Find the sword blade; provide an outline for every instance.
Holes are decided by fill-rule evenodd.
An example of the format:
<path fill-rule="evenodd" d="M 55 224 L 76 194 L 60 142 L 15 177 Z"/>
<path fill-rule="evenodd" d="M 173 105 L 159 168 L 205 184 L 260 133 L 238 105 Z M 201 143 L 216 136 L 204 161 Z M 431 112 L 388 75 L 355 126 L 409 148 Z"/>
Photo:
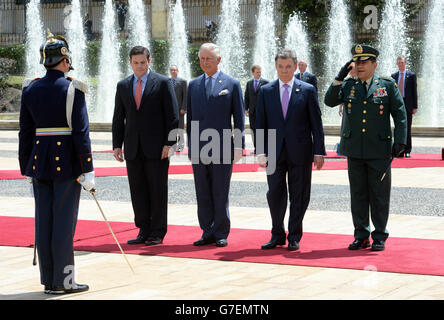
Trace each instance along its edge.
<path fill-rule="evenodd" d="M 95 191 L 93 188 L 90 192 L 94 199 L 98 207 L 100 212 L 101 212 L 102 216 L 106 223 L 108 227 L 108 228 L 112 235 L 121 252 L 122 255 L 126 261 L 132 272 L 135 274 L 134 270 L 131 265 L 126 256 L 115 235 L 104 213 L 94 193 Z"/>

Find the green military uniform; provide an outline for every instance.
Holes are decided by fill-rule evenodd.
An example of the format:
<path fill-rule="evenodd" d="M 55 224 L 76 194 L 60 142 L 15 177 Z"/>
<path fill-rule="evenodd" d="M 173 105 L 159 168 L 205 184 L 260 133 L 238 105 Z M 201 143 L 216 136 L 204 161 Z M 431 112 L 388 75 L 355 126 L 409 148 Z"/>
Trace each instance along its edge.
<path fill-rule="evenodd" d="M 348 169 L 351 198 L 351 209 L 355 230 L 354 235 L 356 239 L 368 239 L 370 235 L 369 206 L 371 210 L 371 217 L 375 230 L 371 233 L 373 240 L 386 240 L 388 236 L 387 225 L 389 210 L 391 179 L 389 164 L 392 152 L 392 142 L 405 145 L 406 141 L 406 113 L 403 99 L 393 79 L 385 77 L 380 77 L 374 74 L 367 91 L 362 82 L 357 78 L 350 78 L 341 83 L 333 83 L 329 88 L 325 96 L 325 104 L 331 107 L 343 104 L 343 117 L 339 153 L 348 157 Z M 395 127 L 393 135 L 390 120 L 390 114 L 393 119 Z M 381 182 L 382 174 L 389 168 L 385 177 Z"/>

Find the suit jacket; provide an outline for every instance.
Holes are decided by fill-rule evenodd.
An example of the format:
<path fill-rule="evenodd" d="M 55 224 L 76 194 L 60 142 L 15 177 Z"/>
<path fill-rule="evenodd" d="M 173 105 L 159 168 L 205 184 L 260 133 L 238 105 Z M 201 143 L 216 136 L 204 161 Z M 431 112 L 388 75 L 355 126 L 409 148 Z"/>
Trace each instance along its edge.
<path fill-rule="evenodd" d="M 256 91 L 254 89 L 254 79 L 252 79 L 247 82 L 244 96 L 245 106 L 245 110 L 249 111 L 249 116 L 254 118 L 256 113 L 256 109 L 258 96 L 260 87 L 268 83 L 268 81 L 264 79 L 260 79 L 258 83 L 258 85 Z"/>
<path fill-rule="evenodd" d="M 312 162 L 314 154 L 319 155 L 325 155 L 324 135 L 319 105 L 315 88 L 311 85 L 299 80 L 295 79 L 288 107 L 286 118 L 284 119 L 281 105 L 279 85 L 279 80 L 274 81 L 262 87 L 259 93 L 256 118 L 256 130 L 264 129 L 265 135 L 265 143 L 263 153 L 260 147 L 260 143 L 257 143 L 258 154 L 265 153 L 266 157 L 274 156 L 278 159 L 283 146 L 284 141 L 290 159 L 294 165 L 305 165 Z M 276 155 L 270 155 L 268 150 L 270 141 L 267 138 L 267 129 L 276 129 Z"/>
<path fill-rule="evenodd" d="M 406 114 L 403 100 L 393 80 L 389 78 L 380 77 L 375 74 L 367 92 L 359 79 L 350 78 L 345 80 L 341 85 L 336 85 L 332 84 L 327 91 L 325 97 L 325 105 L 333 107 L 343 103 L 343 121 L 341 129 L 341 138 L 339 152 L 346 156 L 361 159 L 389 159 L 391 155 L 392 145 L 393 139 L 395 143 L 406 144 Z M 391 129 L 390 116 L 392 116 L 395 125 L 394 136 Z M 378 169 L 385 170 L 386 166 Z"/>
<path fill-rule="evenodd" d="M 186 105 L 187 101 L 187 81 L 181 78 L 177 77 L 174 85 L 172 78 L 171 79 L 172 85 L 173 83 L 174 91 L 176 96 L 179 109 L 180 110 L 185 110 L 187 109 Z"/>
<path fill-rule="evenodd" d="M 410 113 L 412 113 L 414 108 L 415 110 L 418 106 L 417 87 L 417 78 L 415 73 L 407 70 L 405 70 L 404 92 L 405 96 L 404 98 L 406 111 Z M 398 86 L 398 83 L 399 71 L 397 72 L 392 74 L 391 76 L 395 81 Z"/>
<path fill-rule="evenodd" d="M 296 79 L 301 80 L 308 83 L 312 85 L 316 88 L 316 92 L 318 91 L 317 84 L 317 77 L 313 74 L 308 72 L 304 72 L 303 75 L 303 79 L 301 79 L 301 74 L 299 73 L 296 74 Z"/>
<path fill-rule="evenodd" d="M 21 174 L 31 177 L 50 180 L 76 178 L 82 173 L 94 171 L 93 166 L 89 133 L 89 123 L 84 92 L 76 88 L 74 94 L 74 99 L 71 117 L 71 130 L 68 126 L 66 106 L 67 92 L 72 79 L 66 79 L 63 72 L 49 69 L 43 78 L 32 81 L 29 85 L 25 85 L 22 94 L 20 117 L 19 146 L 19 159 Z M 47 135 L 36 135 L 36 129 L 45 131 Z M 65 134 L 54 134 L 54 131 L 59 131 L 64 128 Z M 66 134 L 69 130 L 72 134 Z"/>
<path fill-rule="evenodd" d="M 177 101 L 171 81 L 166 77 L 151 71 L 150 72 L 143 93 L 139 110 L 137 110 L 133 92 L 133 84 L 134 74 L 118 82 L 115 99 L 115 106 L 112 124 L 112 128 L 113 148 L 121 148 L 124 143 L 124 155 L 126 160 L 130 160 L 135 159 L 140 141 L 144 154 L 147 158 L 156 159 L 160 159 L 163 146 L 168 145 L 170 146 L 176 143 L 176 134 L 169 136 L 170 131 L 178 128 L 178 112 Z"/>
<path fill-rule="evenodd" d="M 187 108 L 187 126 L 188 146 L 191 158 L 193 162 L 197 161 L 200 157 L 200 152 L 204 146 L 214 139 L 219 139 L 220 149 L 212 151 L 219 152 L 219 158 L 214 154 L 214 159 L 218 158 L 218 160 L 225 163 L 232 160 L 234 147 L 243 149 L 245 145 L 243 134 L 244 130 L 244 105 L 241 87 L 239 81 L 222 72 L 220 72 L 218 77 L 214 83 L 210 97 L 207 100 L 205 89 L 205 73 L 190 82 L 188 87 Z M 224 141 L 231 141 L 231 157 L 223 152 Z M 206 137 L 200 135 L 205 129 L 207 134 L 217 133 L 217 137 L 211 136 L 206 141 Z M 208 155 L 213 158 L 213 152 L 209 151 Z M 234 133 L 234 140 L 232 132 L 233 126 L 236 130 Z"/>

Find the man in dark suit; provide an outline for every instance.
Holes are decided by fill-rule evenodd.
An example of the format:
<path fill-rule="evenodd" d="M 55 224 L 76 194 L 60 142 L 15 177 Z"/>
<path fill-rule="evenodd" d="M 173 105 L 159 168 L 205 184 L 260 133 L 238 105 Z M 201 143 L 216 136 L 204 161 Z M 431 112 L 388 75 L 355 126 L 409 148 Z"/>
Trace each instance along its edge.
<path fill-rule="evenodd" d="M 259 93 L 257 109 L 256 127 L 259 135 L 259 130 L 263 130 L 265 138 L 265 143 L 258 138 L 258 161 L 260 166 L 265 167 L 275 161 L 275 169 L 271 172 L 267 171 L 267 180 L 269 189 L 267 195 L 272 221 L 271 240 L 263 245 L 261 249 L 271 249 L 279 245 L 285 245 L 286 239 L 284 224 L 284 219 L 287 207 L 287 184 L 286 179 L 288 173 L 288 183 L 290 202 L 290 213 L 288 227 L 288 251 L 299 250 L 299 243 L 302 237 L 302 221 L 309 203 L 310 197 L 312 169 L 312 161 L 319 170 L 323 167 L 325 151 L 324 135 L 319 105 L 315 88 L 311 85 L 299 80 L 294 77 L 297 66 L 296 54 L 291 50 L 283 50 L 275 56 L 275 64 L 279 79 L 272 82 L 262 87 Z M 275 133 L 276 139 L 267 138 L 272 129 Z"/>
<path fill-rule="evenodd" d="M 184 146 L 184 119 L 187 108 L 186 106 L 187 98 L 187 81 L 183 79 L 178 77 L 179 71 L 177 65 L 171 65 L 169 70 L 170 70 L 171 79 L 174 89 L 179 109 L 179 118 L 178 145 L 176 151 L 181 152 Z"/>
<path fill-rule="evenodd" d="M 124 161 L 122 149 L 124 143 L 124 155 L 126 163 L 132 203 L 135 216 L 135 224 L 140 229 L 137 237 L 128 241 L 129 244 L 145 243 L 147 245 L 161 244 L 167 231 L 168 175 L 170 148 L 176 141 L 176 136 L 169 137 L 171 131 L 178 128 L 177 102 L 171 82 L 168 78 L 150 70 L 150 54 L 148 49 L 140 46 L 136 46 L 130 50 L 130 63 L 134 74 L 121 81 L 117 84 L 114 113 L 112 125 L 113 146 L 115 159 L 120 162 Z"/>
<path fill-rule="evenodd" d="M 245 105 L 245 113 L 249 118 L 250 127 L 252 134 L 254 149 L 256 149 L 256 136 L 255 132 L 256 128 L 256 109 L 257 101 L 259 90 L 261 86 L 266 84 L 269 82 L 266 80 L 261 78 L 261 67 L 258 65 L 253 65 L 251 69 L 253 77 L 253 79 L 249 80 L 246 85 L 245 93 L 244 97 Z M 256 150 L 253 151 L 256 153 Z"/>
<path fill-rule="evenodd" d="M 317 77 L 313 74 L 309 72 L 306 71 L 308 65 L 307 64 L 304 60 L 299 60 L 298 65 L 299 71 L 300 72 L 296 74 L 296 78 L 303 81 L 312 84 L 315 88 L 317 93 L 318 88 L 317 87 Z"/>
<path fill-rule="evenodd" d="M 73 240 L 77 220 L 81 187 L 80 182 L 87 191 L 94 187 L 94 172 L 89 134 L 89 124 L 85 98 L 88 86 L 77 80 L 64 76 L 69 70 L 73 71 L 68 43 L 63 37 L 48 34 L 48 39 L 40 48 L 41 62 L 48 71 L 42 79 L 26 79 L 23 86 L 20 115 L 19 148 L 18 152 L 21 173 L 32 183 L 35 202 L 35 243 L 38 253 L 41 280 L 46 294 L 61 294 L 81 292 L 90 289 L 87 285 L 76 284 L 74 280 L 74 263 Z"/>
<path fill-rule="evenodd" d="M 214 243 L 219 247 L 227 246 L 227 239 L 230 229 L 230 220 L 228 204 L 229 189 L 233 164 L 241 159 L 244 146 L 244 107 L 241 87 L 238 81 L 218 70 L 218 65 L 221 60 L 219 47 L 211 43 L 204 43 L 199 51 L 200 66 L 205 73 L 189 82 L 187 104 L 187 129 L 189 156 L 192 162 L 197 202 L 199 223 L 203 233 L 200 239 L 194 242 L 195 247 Z"/>
<path fill-rule="evenodd" d="M 417 85 L 417 78 L 415 73 L 408 70 L 406 70 L 406 59 L 403 55 L 397 58 L 397 64 L 399 71 L 390 75 L 395 81 L 402 96 L 404 101 L 407 117 L 407 142 L 405 151 L 399 156 L 401 157 L 405 156 L 406 158 L 410 158 L 411 149 L 412 149 L 411 131 L 412 121 L 412 117 L 416 114 L 418 106 Z"/>

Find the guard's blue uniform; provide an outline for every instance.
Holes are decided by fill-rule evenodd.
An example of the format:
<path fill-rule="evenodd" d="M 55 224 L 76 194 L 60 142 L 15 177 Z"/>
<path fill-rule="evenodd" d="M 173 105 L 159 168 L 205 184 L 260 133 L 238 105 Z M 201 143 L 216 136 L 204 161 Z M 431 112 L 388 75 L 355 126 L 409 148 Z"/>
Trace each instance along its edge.
<path fill-rule="evenodd" d="M 94 171 L 91 150 L 91 145 L 89 135 L 89 124 L 84 92 L 76 88 L 74 94 L 74 99 L 71 117 L 71 128 L 68 123 L 66 108 L 67 94 L 71 79 L 65 77 L 63 72 L 55 70 L 48 70 L 45 77 L 33 81 L 23 89 L 20 116 L 19 149 L 19 158 L 21 173 L 33 178 L 33 187 L 35 200 L 36 234 L 36 243 L 38 251 L 41 279 L 41 283 L 46 286 L 64 286 L 64 281 L 67 276 L 73 278 L 72 272 L 74 267 L 73 248 L 73 239 L 77 219 L 81 186 L 76 180 L 82 173 Z"/>

